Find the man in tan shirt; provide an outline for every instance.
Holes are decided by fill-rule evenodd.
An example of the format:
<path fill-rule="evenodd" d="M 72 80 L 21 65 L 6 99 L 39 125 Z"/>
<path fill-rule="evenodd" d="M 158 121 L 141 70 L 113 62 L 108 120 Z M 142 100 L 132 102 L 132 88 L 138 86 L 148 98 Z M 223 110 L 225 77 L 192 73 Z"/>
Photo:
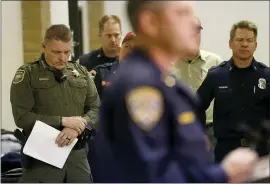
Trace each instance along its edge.
<path fill-rule="evenodd" d="M 185 60 L 174 65 L 172 71 L 175 76 L 182 81 L 187 84 L 194 93 L 196 93 L 197 89 L 199 88 L 206 76 L 208 71 L 212 66 L 216 66 L 220 64 L 222 62 L 222 58 L 218 55 L 213 53 L 202 50 L 200 50 L 200 51 L 196 56 L 192 55 L 190 55 L 189 60 Z M 208 135 L 212 145 L 213 147 L 215 144 L 215 139 L 213 135 L 212 125 L 213 121 L 213 102 L 212 102 L 206 113 L 207 117 L 207 135 Z M 201 25 L 201 22 L 199 18 L 197 18 L 198 23 L 198 27 L 197 42 L 200 46 L 201 40 L 201 30 L 203 29 Z"/>

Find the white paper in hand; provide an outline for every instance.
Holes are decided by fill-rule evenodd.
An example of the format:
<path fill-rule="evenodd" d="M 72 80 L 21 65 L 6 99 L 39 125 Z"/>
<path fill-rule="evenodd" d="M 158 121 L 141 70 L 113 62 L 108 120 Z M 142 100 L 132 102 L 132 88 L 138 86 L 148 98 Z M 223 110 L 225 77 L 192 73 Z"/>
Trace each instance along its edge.
<path fill-rule="evenodd" d="M 60 132 L 60 131 L 40 121 L 36 121 L 36 122 L 30 135 L 28 138 L 23 150 L 23 153 L 34 158 L 59 168 L 62 169 L 72 149 L 78 140 L 77 137 L 69 146 L 59 147 L 55 142 L 57 137 Z"/>

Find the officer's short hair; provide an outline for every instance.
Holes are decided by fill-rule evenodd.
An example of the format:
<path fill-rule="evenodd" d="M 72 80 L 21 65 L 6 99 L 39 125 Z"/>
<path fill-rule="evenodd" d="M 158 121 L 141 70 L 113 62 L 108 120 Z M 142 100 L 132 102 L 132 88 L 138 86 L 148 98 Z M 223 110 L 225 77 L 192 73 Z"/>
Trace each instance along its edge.
<path fill-rule="evenodd" d="M 106 23 L 110 20 L 113 20 L 115 24 L 119 24 L 120 28 L 121 31 L 122 28 L 121 21 L 119 17 L 115 15 L 105 15 L 100 19 L 99 24 L 99 33 L 102 33 L 104 31 L 104 27 L 105 23 Z"/>
<path fill-rule="evenodd" d="M 131 25 L 135 33 L 137 33 L 139 29 L 138 20 L 139 16 L 142 11 L 147 10 L 154 12 L 158 12 L 160 13 L 161 8 L 165 7 L 164 6 L 164 2 L 167 2 L 165 1 L 158 1 L 140 0 L 128 0 L 127 5 L 127 9 L 126 7 L 128 17 Z"/>
<path fill-rule="evenodd" d="M 257 39 L 258 29 L 256 25 L 252 22 L 247 20 L 243 20 L 239 22 L 234 24 L 231 29 L 230 34 L 230 40 L 233 40 L 235 36 L 236 29 L 238 28 L 243 29 L 247 29 L 254 32 L 255 39 Z"/>
<path fill-rule="evenodd" d="M 64 42 L 69 42 L 72 38 L 72 33 L 71 31 L 66 25 L 62 24 L 54 24 L 56 25 L 52 25 L 46 30 L 43 42 L 45 45 L 48 41 L 55 40 L 56 40 Z"/>

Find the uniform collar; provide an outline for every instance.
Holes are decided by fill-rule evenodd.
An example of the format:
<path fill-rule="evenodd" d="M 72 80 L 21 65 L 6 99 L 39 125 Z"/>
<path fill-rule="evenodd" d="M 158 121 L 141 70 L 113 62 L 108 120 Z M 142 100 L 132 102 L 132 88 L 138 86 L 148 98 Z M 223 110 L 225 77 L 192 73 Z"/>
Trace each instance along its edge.
<path fill-rule="evenodd" d="M 200 50 L 200 52 L 199 56 L 201 59 L 202 60 L 206 62 L 207 54 L 202 50 Z"/>
<path fill-rule="evenodd" d="M 42 53 L 38 61 L 40 65 L 40 68 L 43 69 L 47 69 L 53 71 L 57 70 L 48 65 L 45 59 L 44 53 Z M 68 63 L 65 65 L 67 66 L 70 64 Z M 64 69 L 65 71 L 65 68 Z"/>
<path fill-rule="evenodd" d="M 42 53 L 39 59 L 40 68 L 42 69 L 46 69 L 50 68 L 48 64 L 46 63 L 44 53 Z"/>
<path fill-rule="evenodd" d="M 255 70 L 255 73 L 258 69 L 258 63 L 255 59 L 254 56 L 252 62 L 251 66 L 254 72 Z M 233 58 L 232 58 L 228 61 L 229 65 L 229 70 L 232 71 L 236 68 L 237 68 L 235 64 L 234 63 Z"/>
<path fill-rule="evenodd" d="M 105 56 L 104 52 L 102 48 L 102 46 L 98 51 L 98 55 L 97 56 L 98 58 L 103 57 Z"/>
<path fill-rule="evenodd" d="M 196 62 L 199 58 L 203 61 L 206 62 L 206 60 L 207 54 L 202 50 L 200 50 L 198 55 L 195 59 L 191 60 L 191 64 L 192 63 Z M 190 60 L 185 60 L 185 62 L 188 62 Z"/>
<path fill-rule="evenodd" d="M 106 56 L 102 48 L 102 46 L 98 51 L 97 57 L 99 58 L 103 57 L 108 58 L 118 58 L 118 56 L 114 57 L 110 57 Z"/>

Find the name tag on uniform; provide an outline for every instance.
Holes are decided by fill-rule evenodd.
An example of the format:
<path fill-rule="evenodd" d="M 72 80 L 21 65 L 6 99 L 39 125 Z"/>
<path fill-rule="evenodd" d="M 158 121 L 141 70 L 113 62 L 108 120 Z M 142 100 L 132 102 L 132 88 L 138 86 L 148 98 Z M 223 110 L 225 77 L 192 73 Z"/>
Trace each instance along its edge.
<path fill-rule="evenodd" d="M 48 78 L 39 78 L 40 81 L 48 81 L 50 79 Z"/>
<path fill-rule="evenodd" d="M 227 86 L 219 86 L 219 89 L 227 89 L 229 87 Z"/>

